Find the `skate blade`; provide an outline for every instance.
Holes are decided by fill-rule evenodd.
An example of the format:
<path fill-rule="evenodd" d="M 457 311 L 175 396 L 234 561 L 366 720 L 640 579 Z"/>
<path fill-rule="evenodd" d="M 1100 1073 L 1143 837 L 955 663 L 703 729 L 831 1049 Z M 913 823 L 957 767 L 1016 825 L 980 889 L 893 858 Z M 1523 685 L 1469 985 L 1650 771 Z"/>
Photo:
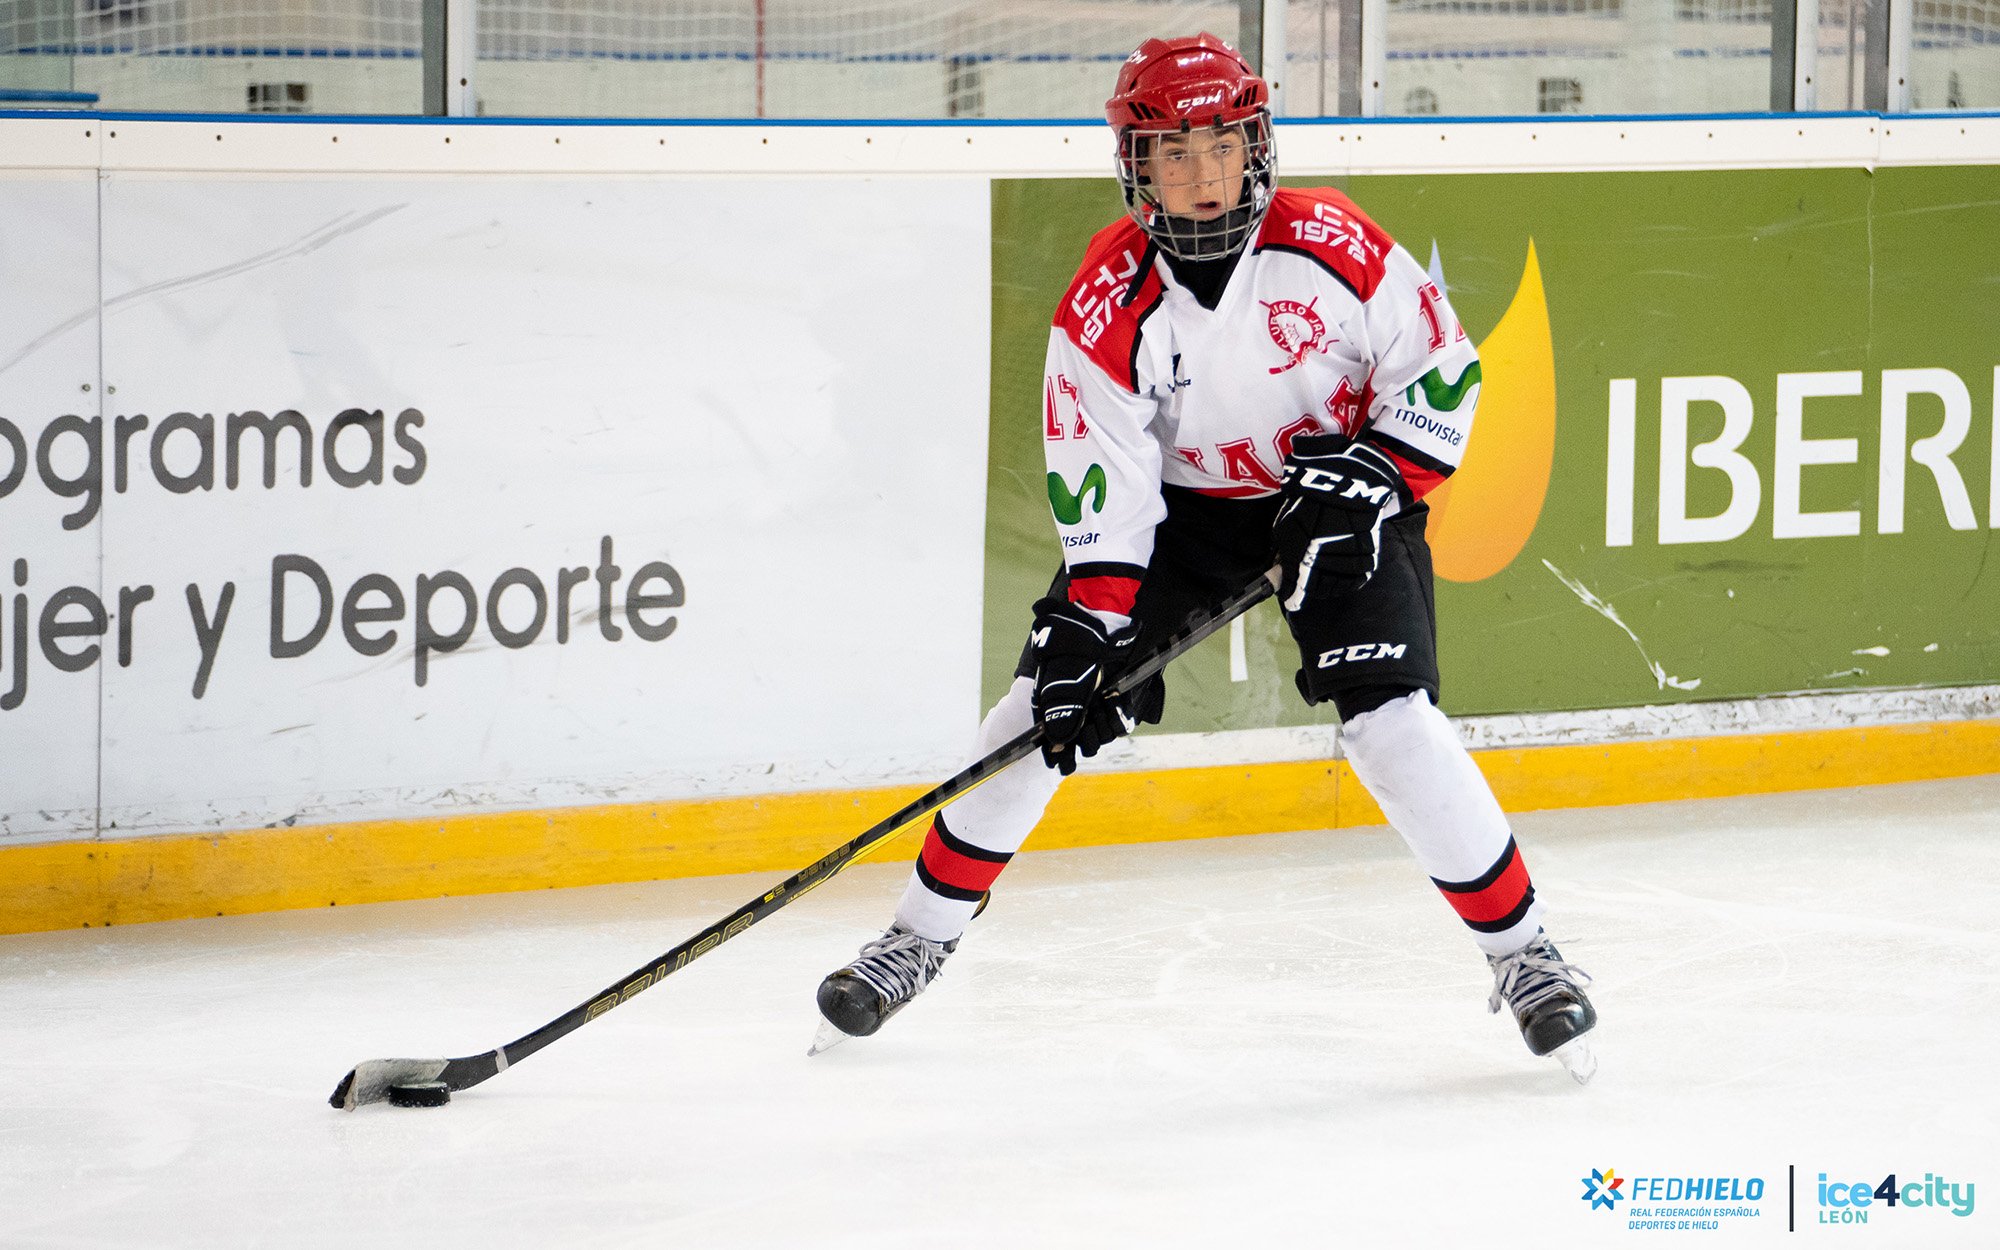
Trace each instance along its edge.
<path fill-rule="evenodd" d="M 1550 1052 L 1550 1057 L 1556 1059 L 1579 1085 L 1587 1085 L 1597 1072 L 1597 1062 L 1590 1033 L 1585 1033 L 1574 1038 Z"/>
<path fill-rule="evenodd" d="M 817 1055 L 833 1048 L 851 1039 L 851 1035 L 847 1034 L 836 1027 L 830 1022 L 822 1018 L 819 1023 L 808 1053 L 809 1057 Z"/>

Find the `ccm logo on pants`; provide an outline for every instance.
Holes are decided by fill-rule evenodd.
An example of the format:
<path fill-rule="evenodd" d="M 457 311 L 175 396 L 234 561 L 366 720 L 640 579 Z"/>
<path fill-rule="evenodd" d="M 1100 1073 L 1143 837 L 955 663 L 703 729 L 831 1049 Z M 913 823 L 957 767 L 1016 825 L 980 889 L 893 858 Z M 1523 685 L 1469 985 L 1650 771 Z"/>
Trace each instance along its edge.
<path fill-rule="evenodd" d="M 1344 662 L 1349 663 L 1370 660 L 1403 658 L 1408 644 L 1365 643 L 1325 651 L 1319 656 L 1317 667 L 1322 669 L 1334 667 Z"/>

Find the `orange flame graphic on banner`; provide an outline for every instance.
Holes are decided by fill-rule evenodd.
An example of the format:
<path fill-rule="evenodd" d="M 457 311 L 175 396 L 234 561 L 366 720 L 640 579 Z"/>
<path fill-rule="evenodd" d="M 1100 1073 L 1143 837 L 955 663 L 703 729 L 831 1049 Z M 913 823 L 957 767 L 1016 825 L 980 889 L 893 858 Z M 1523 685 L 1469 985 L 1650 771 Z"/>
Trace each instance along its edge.
<path fill-rule="evenodd" d="M 1437 575 L 1454 582 L 1476 582 L 1500 573 L 1523 550 L 1541 514 L 1551 473 L 1555 443 L 1556 401 L 1552 336 L 1537 255 L 1531 238 L 1516 295 L 1499 322 L 1480 347 L 1482 380 L 1472 437 L 1459 470 L 1428 496 L 1432 511 L 1427 530 Z"/>

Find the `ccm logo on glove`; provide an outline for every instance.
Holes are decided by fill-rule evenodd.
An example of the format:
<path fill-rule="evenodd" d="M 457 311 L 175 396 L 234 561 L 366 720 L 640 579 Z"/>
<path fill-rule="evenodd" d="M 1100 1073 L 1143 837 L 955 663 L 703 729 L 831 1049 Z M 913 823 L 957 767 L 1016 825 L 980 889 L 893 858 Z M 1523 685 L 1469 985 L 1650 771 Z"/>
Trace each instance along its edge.
<path fill-rule="evenodd" d="M 1301 489 L 1337 494 L 1344 499 L 1360 499 L 1378 508 L 1385 504 L 1393 492 L 1389 486 L 1375 484 L 1355 478 L 1348 478 L 1327 468 L 1308 466 L 1295 466 L 1287 469 L 1288 477 L 1295 472 L 1297 485 Z M 1344 481 L 1346 490 L 1339 489 Z"/>
<path fill-rule="evenodd" d="M 1280 602 L 1289 614 L 1327 603 L 1339 590 L 1361 588 L 1373 577 L 1379 559 L 1380 527 L 1386 509 L 1396 498 L 1401 475 L 1386 453 L 1364 442 L 1352 442 L 1337 434 L 1299 436 L 1285 464 L 1281 505 L 1273 524 L 1273 554 L 1281 569 Z"/>

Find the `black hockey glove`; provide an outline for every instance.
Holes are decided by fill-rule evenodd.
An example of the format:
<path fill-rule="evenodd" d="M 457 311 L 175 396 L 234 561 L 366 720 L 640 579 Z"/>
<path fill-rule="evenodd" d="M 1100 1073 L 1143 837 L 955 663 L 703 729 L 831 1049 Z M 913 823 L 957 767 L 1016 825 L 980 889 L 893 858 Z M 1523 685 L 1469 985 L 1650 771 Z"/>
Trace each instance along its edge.
<path fill-rule="evenodd" d="M 1037 665 L 1032 705 L 1036 720 L 1046 728 L 1041 751 L 1046 763 L 1066 776 L 1076 771 L 1078 756 L 1091 757 L 1104 745 L 1130 732 L 1137 722 L 1159 723 L 1164 706 L 1164 680 L 1157 674 L 1131 693 L 1115 692 L 1110 687 L 1120 668 L 1129 661 L 1137 627 L 1129 627 L 1113 635 L 1092 612 L 1063 598 L 1047 597 L 1034 604 L 1036 615 L 1031 636 Z"/>
<path fill-rule="evenodd" d="M 1395 500 L 1400 475 L 1394 463 L 1377 447 L 1336 434 L 1298 436 L 1286 461 L 1283 476 L 1283 501 L 1273 524 L 1274 556 L 1281 568 L 1280 603 L 1288 614 L 1325 601 L 1341 590 L 1362 587 L 1373 577 L 1379 557 L 1380 528 L 1385 508 Z"/>

